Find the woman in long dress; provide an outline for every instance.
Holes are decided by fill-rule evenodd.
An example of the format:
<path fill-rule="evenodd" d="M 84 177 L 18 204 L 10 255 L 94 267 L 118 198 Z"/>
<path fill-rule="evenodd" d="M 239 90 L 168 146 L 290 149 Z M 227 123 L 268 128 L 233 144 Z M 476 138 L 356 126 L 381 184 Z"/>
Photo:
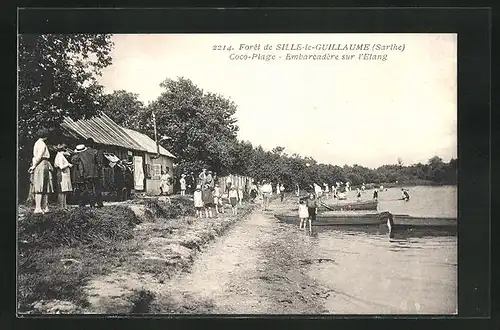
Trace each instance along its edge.
<path fill-rule="evenodd" d="M 70 169 L 73 165 L 68 161 L 66 157 L 67 153 L 65 151 L 65 145 L 58 145 L 58 152 L 56 155 L 54 162 L 54 166 L 57 171 L 57 177 L 58 199 L 59 207 L 63 208 L 67 208 L 67 193 L 73 190 L 71 182 L 71 176 Z"/>
<path fill-rule="evenodd" d="M 53 168 L 49 161 L 50 155 L 47 145 L 45 143 L 49 133 L 47 129 L 40 129 L 37 133 L 38 140 L 34 144 L 32 164 L 29 169 L 29 172 L 33 174 L 33 191 L 35 195 L 35 208 L 34 213 L 45 213 L 49 211 L 48 204 L 48 194 L 53 193 L 54 191 L 52 174 Z"/>

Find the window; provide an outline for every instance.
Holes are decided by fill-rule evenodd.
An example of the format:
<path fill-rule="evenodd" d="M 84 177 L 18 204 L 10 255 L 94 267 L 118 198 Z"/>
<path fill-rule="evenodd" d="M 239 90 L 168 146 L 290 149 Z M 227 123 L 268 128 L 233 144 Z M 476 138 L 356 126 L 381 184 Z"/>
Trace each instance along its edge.
<path fill-rule="evenodd" d="M 161 175 L 161 164 L 153 164 L 153 179 L 160 179 Z"/>

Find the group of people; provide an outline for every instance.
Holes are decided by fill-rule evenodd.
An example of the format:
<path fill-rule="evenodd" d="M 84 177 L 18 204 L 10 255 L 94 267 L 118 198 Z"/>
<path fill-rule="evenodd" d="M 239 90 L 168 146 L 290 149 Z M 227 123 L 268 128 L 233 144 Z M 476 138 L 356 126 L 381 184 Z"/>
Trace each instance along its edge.
<path fill-rule="evenodd" d="M 196 184 L 195 189 L 193 192 L 193 199 L 197 217 L 202 218 L 204 213 L 207 218 L 212 218 L 215 210 L 215 217 L 220 213 L 225 213 L 224 203 L 223 199 L 227 198 L 231 206 L 232 214 L 236 216 L 238 205 L 241 205 L 243 198 L 243 188 L 232 186 L 231 182 L 227 182 L 225 191 L 222 191 L 220 185 L 216 182 L 217 178 L 217 173 L 203 169 L 196 180 L 194 178 L 193 171 L 189 176 L 182 174 L 180 179 L 181 195 L 186 196 L 186 191 L 190 192 L 191 186 Z"/>
<path fill-rule="evenodd" d="M 48 195 L 56 192 L 58 196 L 58 207 L 67 208 L 67 194 L 73 192 L 80 206 L 103 207 L 102 195 L 103 187 L 104 152 L 96 147 L 93 139 L 89 138 L 72 150 L 64 143 L 57 144 L 54 148 L 56 152 L 53 165 L 50 161 L 51 157 L 49 149 L 46 143 L 49 133 L 47 129 L 40 129 L 37 133 L 37 140 L 34 145 L 32 163 L 28 170 L 31 182 L 30 191 L 35 197 L 35 213 L 45 213 L 49 212 L 48 201 Z M 115 164 L 119 162 L 125 162 L 117 159 Z"/>
<path fill-rule="evenodd" d="M 299 202 L 299 209 L 298 209 L 300 221 L 299 228 L 306 230 L 307 222 L 309 225 L 309 232 L 312 233 L 312 222 L 316 220 L 316 217 L 318 204 L 315 193 L 310 193 L 307 199 L 300 199 Z"/>

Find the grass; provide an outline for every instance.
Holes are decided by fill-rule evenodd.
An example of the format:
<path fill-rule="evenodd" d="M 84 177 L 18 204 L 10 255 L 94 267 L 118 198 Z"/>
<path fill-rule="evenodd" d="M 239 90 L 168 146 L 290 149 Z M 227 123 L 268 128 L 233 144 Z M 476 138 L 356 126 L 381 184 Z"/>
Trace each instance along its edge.
<path fill-rule="evenodd" d="M 125 204 L 106 206 L 100 209 L 80 208 L 69 210 L 59 210 L 43 215 L 34 214 L 31 210 L 26 210 L 24 219 L 19 221 L 18 230 L 19 245 L 18 292 L 19 312 L 33 312 L 33 305 L 42 300 L 59 300 L 71 302 L 78 307 L 77 313 L 90 306 L 84 287 L 90 279 L 113 272 L 118 266 L 139 273 L 144 272 L 158 274 L 168 278 L 177 269 L 187 269 L 193 261 L 192 257 L 173 259 L 168 262 L 157 260 L 144 260 L 137 255 L 145 246 L 146 240 L 150 237 L 175 237 L 179 244 L 192 250 L 194 254 L 204 244 L 222 233 L 233 221 L 229 219 L 221 219 L 207 226 L 192 226 L 183 218 L 194 214 L 193 202 L 189 199 L 177 198 L 168 203 L 152 199 L 136 200 L 128 203 L 144 205 L 149 214 L 139 217 Z M 134 307 L 130 313 L 144 313 L 154 298 L 150 293 L 140 292 L 130 297 Z M 154 221 L 151 228 L 142 228 L 139 234 L 134 232 L 134 226 L 148 220 Z M 174 234 L 170 227 L 179 229 Z"/>

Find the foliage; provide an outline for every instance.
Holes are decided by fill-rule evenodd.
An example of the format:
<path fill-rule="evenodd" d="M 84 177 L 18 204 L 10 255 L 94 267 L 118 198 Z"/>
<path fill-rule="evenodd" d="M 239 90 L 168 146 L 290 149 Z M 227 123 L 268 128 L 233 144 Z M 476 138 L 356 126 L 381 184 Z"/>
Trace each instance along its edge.
<path fill-rule="evenodd" d="M 167 79 L 159 85 L 165 90 L 160 97 L 149 105 L 139 116 L 138 122 L 144 133 L 152 135 L 154 130 L 151 119 L 153 111 L 156 116 L 157 129 L 159 137 L 165 135 L 172 139 L 164 146 L 179 158 L 177 170 L 181 172 L 198 172 L 203 168 L 217 169 L 218 174 L 228 173 L 228 165 L 233 163 L 231 150 L 232 144 L 236 142 L 236 133 L 238 129 L 234 115 L 236 111 L 236 105 L 231 101 L 219 95 L 205 92 L 194 84 L 188 79 L 180 78 L 177 80 Z"/>
<path fill-rule="evenodd" d="M 138 98 L 138 94 L 128 92 L 124 90 L 119 90 L 112 93 L 104 95 L 102 109 L 109 117 L 119 125 L 136 130 L 140 130 L 142 128 L 138 124 L 138 117 L 141 111 L 144 111 L 144 105 Z"/>
<path fill-rule="evenodd" d="M 173 174 L 178 177 L 181 173 L 192 172 L 198 173 L 202 168 L 210 169 L 222 176 L 229 173 L 249 176 L 257 181 L 268 180 L 274 183 L 280 182 L 284 184 L 287 190 L 294 190 L 297 184 L 301 189 L 310 189 L 313 183 L 333 185 L 338 181 L 349 182 L 356 187 L 366 183 L 424 182 L 432 182 L 438 184 L 457 184 L 456 160 L 452 159 L 447 165 L 438 157 L 431 158 L 428 164 L 417 164 L 405 166 L 402 159 L 398 158 L 396 164 L 382 166 L 376 169 L 370 169 L 356 164 L 352 166 L 344 165 L 319 164 L 315 159 L 296 154 L 288 155 L 284 147 L 278 146 L 267 152 L 262 146 L 253 146 L 251 142 L 238 140 L 236 134 L 238 129 L 234 115 L 237 109 L 235 103 L 219 95 L 205 92 L 188 79 L 178 78 L 177 80 L 167 79 L 160 85 L 165 90 L 160 97 L 140 112 L 136 121 L 143 132 L 150 135 L 153 133 L 152 112 L 156 113 L 158 134 L 171 137 L 170 142 L 165 147 L 173 152 L 178 158 L 178 163 Z"/>
<path fill-rule="evenodd" d="M 64 34 L 26 35 L 19 35 L 18 98 L 18 115 L 19 173 L 25 173 L 30 165 L 31 153 L 37 129 L 44 128 L 57 131 L 64 116 L 69 116 L 75 120 L 85 117 L 91 117 L 99 110 L 103 88 L 97 82 L 97 76 L 101 75 L 101 70 L 111 64 L 110 52 L 113 45 L 109 35 L 103 34 Z M 20 175 L 20 196 L 26 196 L 27 179 L 26 175 Z"/>
<path fill-rule="evenodd" d="M 96 77 L 100 75 L 102 69 L 111 64 L 110 52 L 112 45 L 109 34 L 68 34 L 62 35 L 48 34 L 46 35 L 19 35 L 19 123 L 18 121 L 20 142 L 33 140 L 36 129 L 41 127 L 53 129 L 58 127 L 64 116 L 69 116 L 76 120 L 85 117 L 89 117 L 97 112 L 100 102 L 103 88 L 97 82 Z"/>

